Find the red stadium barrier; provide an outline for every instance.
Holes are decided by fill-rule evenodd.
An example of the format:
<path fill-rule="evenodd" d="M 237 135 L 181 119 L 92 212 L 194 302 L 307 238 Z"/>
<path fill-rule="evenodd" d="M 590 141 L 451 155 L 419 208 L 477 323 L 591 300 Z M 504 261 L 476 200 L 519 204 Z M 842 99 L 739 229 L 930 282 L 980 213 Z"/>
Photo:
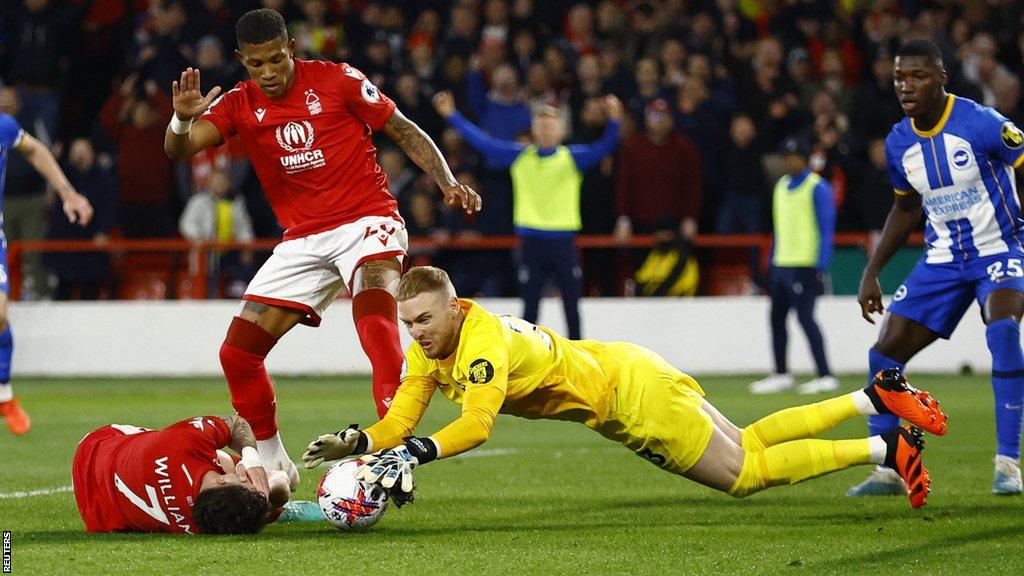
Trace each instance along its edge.
<path fill-rule="evenodd" d="M 158 286 L 160 281 L 187 285 L 185 297 L 206 298 L 207 291 L 209 254 L 216 251 L 246 250 L 269 251 L 279 243 L 279 239 L 261 239 L 251 242 L 192 242 L 182 239 L 113 239 L 99 244 L 89 240 L 36 240 L 12 242 L 8 249 L 11 299 L 16 300 L 21 297 L 21 256 L 27 252 L 105 252 L 120 260 L 129 273 L 156 279 L 151 285 Z M 519 246 L 519 239 L 513 235 L 500 237 L 456 238 L 440 241 L 429 238 L 410 238 L 410 251 L 440 249 L 455 250 L 511 249 Z M 694 244 L 698 249 L 757 249 L 762 266 L 766 266 L 771 244 L 771 235 L 758 234 L 720 235 L 706 234 L 695 237 Z M 648 235 L 637 235 L 622 243 L 608 235 L 579 235 L 575 242 L 580 250 L 601 249 L 648 248 L 652 246 L 652 237 Z M 867 250 L 871 248 L 871 237 L 865 233 L 837 233 L 835 239 L 836 247 L 858 247 Z M 158 287 L 151 293 L 146 293 L 144 282 L 137 287 L 142 297 L 160 297 Z M 912 236 L 908 243 L 914 245 L 922 245 L 923 236 L 918 232 Z M 188 261 L 184 269 L 180 269 L 182 261 Z"/>

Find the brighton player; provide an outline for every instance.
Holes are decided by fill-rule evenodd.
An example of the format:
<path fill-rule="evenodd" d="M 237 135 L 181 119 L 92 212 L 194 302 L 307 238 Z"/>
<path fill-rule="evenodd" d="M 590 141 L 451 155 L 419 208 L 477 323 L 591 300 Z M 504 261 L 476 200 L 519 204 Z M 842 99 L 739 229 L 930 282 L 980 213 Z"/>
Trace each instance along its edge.
<path fill-rule="evenodd" d="M 219 353 L 235 410 L 251 423 L 268 469 L 285 469 L 294 485 L 299 475 L 283 446 L 277 427 L 274 389 L 263 361 L 280 338 L 298 323 L 318 326 L 322 313 L 345 286 L 352 295 L 352 311 L 360 342 L 372 365 L 374 395 L 379 416 L 384 414 L 393 396 L 402 361 L 394 296 L 407 246 L 407 232 L 377 161 L 371 133 L 383 129 L 440 187 L 448 204 L 473 212 L 481 208 L 481 199 L 470 187 L 458 184 L 435 144 L 358 70 L 348 65 L 294 59 L 295 41 L 290 39 L 283 18 L 275 11 L 264 9 L 247 12 L 236 22 L 237 56 L 251 77 L 219 97 L 219 86 L 202 95 L 199 70 L 188 68 L 172 86 L 174 113 L 165 137 L 165 150 L 171 158 L 182 159 L 237 136 L 253 166 L 277 218 L 286 229 L 283 240 L 246 288 L 243 311 L 233 319 Z"/>
<path fill-rule="evenodd" d="M 895 57 L 894 77 L 896 93 L 907 117 L 895 125 L 885 142 L 890 176 L 896 195 L 881 238 L 864 271 L 858 297 L 864 318 L 874 324 L 872 314 L 884 312 L 878 273 L 917 226 L 925 211 L 927 251 L 896 292 L 882 323 L 878 339 L 869 352 L 870 372 L 895 367 L 901 370 L 914 355 L 940 337 L 947 340 L 973 300 L 979 302 L 986 327 L 986 340 L 992 356 L 992 383 L 994 391 L 997 448 L 992 492 L 999 494 L 1019 494 L 1022 490 L 1019 459 L 1024 381 L 1024 354 L 1021 347 L 1019 325 L 1024 312 L 1024 237 L 1014 171 L 1024 165 L 1024 133 L 995 110 L 945 92 L 947 77 L 938 48 L 932 42 L 917 40 L 903 45 Z M 901 478 L 881 467 L 861 484 L 846 491 L 849 496 L 906 493 Z M 898 418 L 889 414 L 868 418 L 871 434 L 881 434 L 898 426 Z"/>
<path fill-rule="evenodd" d="M 0 112 L 0 204 L 2 204 L 7 162 L 10 150 L 15 150 L 21 154 L 58 194 L 63 210 L 69 221 L 85 227 L 90 223 L 93 213 L 93 208 L 87 199 L 73 188 L 54 157 L 44 144 L 23 130 L 14 118 Z M 9 430 L 16 435 L 23 435 L 31 429 L 31 419 L 14 396 L 10 382 L 13 339 L 8 317 L 9 272 L 7 264 L 7 242 L 2 230 L 3 217 L 0 211 L 0 414 L 5 418 Z"/>
<path fill-rule="evenodd" d="M 931 396 L 910 388 L 896 371 L 884 372 L 864 389 L 817 403 L 779 411 L 741 430 L 704 399 L 700 385 L 653 352 L 635 344 L 568 340 L 549 330 L 512 317 L 492 314 L 471 300 L 457 298 L 448 276 L 438 268 L 416 267 L 403 276 L 398 289 L 399 315 L 415 341 L 408 348 L 401 385 L 389 413 L 379 422 L 362 431 L 354 427 L 316 438 L 302 457 L 307 467 L 356 453 L 382 450 L 357 472 L 364 481 L 379 481 L 400 503 L 412 493 L 412 467 L 469 450 L 487 441 L 499 412 L 534 419 L 568 420 L 582 423 L 661 468 L 740 498 L 772 486 L 797 482 L 854 465 L 874 463 L 891 467 L 912 486 L 909 502 L 914 508 L 925 505 L 930 480 L 921 460 L 921 428 L 942 435 L 947 419 Z M 877 413 L 896 414 L 915 424 L 869 438 L 850 440 L 812 439 L 848 418 Z M 462 406 L 461 417 L 429 437 L 411 437 L 435 390 Z"/>
<path fill-rule="evenodd" d="M 236 415 L 222 417 L 202 416 L 180 421 L 160 430 L 152 430 L 129 425 L 112 424 L 93 431 L 79 443 L 72 465 L 73 486 L 77 505 L 88 532 L 151 532 L 225 534 L 251 534 L 259 531 L 278 514 L 277 510 L 287 502 L 290 490 L 287 475 L 281 471 L 266 472 L 255 448 L 256 441 L 248 422 Z M 240 458 L 221 451 L 228 446 L 239 454 Z"/>

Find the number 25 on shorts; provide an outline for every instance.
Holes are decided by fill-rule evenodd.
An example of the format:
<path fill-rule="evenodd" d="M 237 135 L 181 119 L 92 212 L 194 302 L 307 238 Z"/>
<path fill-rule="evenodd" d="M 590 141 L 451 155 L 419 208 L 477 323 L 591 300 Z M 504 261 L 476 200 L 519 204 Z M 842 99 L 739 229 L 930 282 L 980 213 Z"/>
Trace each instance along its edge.
<path fill-rule="evenodd" d="M 1022 268 L 1022 259 L 1015 258 L 1007 259 L 1004 271 L 1003 262 L 998 261 L 994 262 L 985 269 L 989 276 L 991 281 L 998 282 L 1005 277 L 1020 277 L 1024 276 L 1024 268 Z"/>

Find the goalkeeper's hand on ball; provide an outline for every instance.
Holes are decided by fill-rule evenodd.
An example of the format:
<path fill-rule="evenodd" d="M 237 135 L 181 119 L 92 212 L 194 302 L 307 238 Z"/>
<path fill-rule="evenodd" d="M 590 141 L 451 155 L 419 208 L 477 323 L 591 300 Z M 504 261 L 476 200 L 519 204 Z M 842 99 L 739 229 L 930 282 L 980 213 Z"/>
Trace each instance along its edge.
<path fill-rule="evenodd" d="M 404 445 L 378 452 L 363 459 L 365 463 L 356 471 L 355 476 L 357 480 L 378 484 L 386 490 L 398 489 L 403 492 L 412 493 L 414 486 L 412 472 L 420 462 L 415 458 Z"/>
<path fill-rule="evenodd" d="M 417 438 L 409 436 L 405 438 L 406 443 L 395 448 L 384 450 L 363 458 L 365 464 L 355 471 L 356 480 L 379 484 L 386 492 L 395 505 L 399 507 L 413 500 L 414 481 L 412 471 L 418 466 L 436 459 L 440 453 L 437 445 L 431 438 Z"/>
<path fill-rule="evenodd" d="M 312 469 L 327 461 L 337 460 L 353 454 L 360 453 L 359 446 L 363 434 L 358 428 L 358 424 L 352 424 L 347 428 L 333 434 L 327 434 L 321 435 L 307 446 L 307 451 L 301 456 L 306 469 Z M 365 448 L 366 442 L 364 438 L 362 443 Z"/>

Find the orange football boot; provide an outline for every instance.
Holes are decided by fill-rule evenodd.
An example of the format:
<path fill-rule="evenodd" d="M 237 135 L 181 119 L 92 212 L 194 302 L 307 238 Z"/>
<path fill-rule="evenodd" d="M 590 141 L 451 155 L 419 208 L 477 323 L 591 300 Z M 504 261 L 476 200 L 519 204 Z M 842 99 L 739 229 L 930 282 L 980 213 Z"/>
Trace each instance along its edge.
<path fill-rule="evenodd" d="M 903 426 L 892 430 L 881 435 L 882 439 L 887 443 L 887 450 L 884 465 L 896 471 L 903 480 L 907 488 L 910 505 L 914 508 L 919 508 L 925 505 L 927 497 L 930 492 L 930 476 L 922 461 L 921 454 L 924 448 L 923 432 L 917 426 Z"/>
<path fill-rule="evenodd" d="M 29 416 L 21 406 L 16 398 L 9 401 L 0 403 L 0 413 L 6 420 L 9 430 L 15 435 L 22 435 L 27 433 L 31 428 L 31 420 Z"/>
<path fill-rule="evenodd" d="M 864 390 L 880 414 L 893 414 L 930 433 L 941 436 L 946 434 L 948 429 L 948 416 L 942 412 L 939 403 L 928 392 L 911 387 L 898 368 L 890 368 L 877 373 L 872 381 Z"/>

